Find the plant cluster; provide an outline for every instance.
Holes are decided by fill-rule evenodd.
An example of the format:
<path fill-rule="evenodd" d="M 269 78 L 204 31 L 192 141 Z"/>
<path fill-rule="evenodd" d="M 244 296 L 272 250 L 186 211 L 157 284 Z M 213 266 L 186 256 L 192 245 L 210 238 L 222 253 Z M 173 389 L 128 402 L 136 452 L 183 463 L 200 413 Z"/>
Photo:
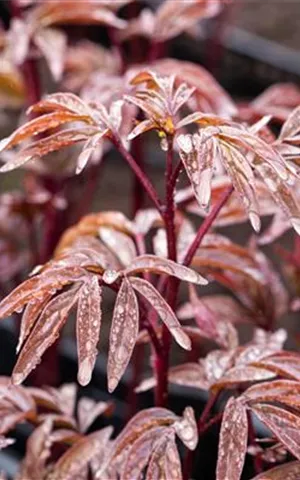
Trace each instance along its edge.
<path fill-rule="evenodd" d="M 276 323 L 300 305 L 300 205 L 299 190 L 300 134 L 300 89 L 292 84 L 273 85 L 250 103 L 236 103 L 204 68 L 194 63 L 165 57 L 171 39 L 182 33 L 195 31 L 198 21 L 212 17 L 229 6 L 221 0 L 164 1 L 154 12 L 137 1 L 11 1 L 12 18 L 9 29 L 1 31 L 0 98 L 4 121 L 10 122 L 14 112 L 20 115 L 19 125 L 0 142 L 1 172 L 22 169 L 22 190 L 0 194 L 0 284 L 2 295 L 0 318 L 14 316 L 19 325 L 18 358 L 10 378 L 0 378 L 0 448 L 8 447 L 14 440 L 6 435 L 23 421 L 34 427 L 17 478 L 34 480 L 85 479 L 191 479 L 198 441 L 214 425 L 220 425 L 219 449 L 216 464 L 216 480 L 241 480 L 246 456 L 253 459 L 256 476 L 252 480 L 300 479 L 300 354 L 284 349 L 288 333 Z M 114 392 L 130 362 L 134 364 L 136 378 L 130 387 L 132 396 L 154 388 L 154 407 L 136 412 L 117 436 L 108 422 L 114 404 L 82 397 L 77 403 L 75 385 L 40 387 L 41 378 L 37 375 L 46 350 L 57 360 L 56 342 L 70 315 L 75 314 L 79 385 L 89 385 L 97 358 L 103 307 L 107 290 L 115 296 L 110 329 L 107 365 L 108 393 Z M 134 176 L 131 218 L 118 211 L 89 212 L 103 164 L 109 163 L 114 153 L 129 166 Z M 188 404 L 180 416 L 168 409 L 168 384 L 184 386 L 207 393 L 207 403 L 198 420 Z M 151 135 L 165 158 L 165 187 L 163 197 L 149 176 L 142 156 Z M 275 241 L 288 230 L 295 240 L 292 252 L 279 247 L 285 281 L 262 247 Z M 85 39 L 76 41 L 67 35 L 76 24 L 87 30 L 94 24 L 109 38 L 109 48 Z M 249 220 L 254 232 L 243 247 L 222 230 L 232 231 Z M 152 375 L 142 379 L 143 372 L 132 352 L 148 352 Z M 58 93 L 48 93 L 38 72 L 43 67 L 49 70 Z M 182 363 L 170 362 L 172 342 L 187 353 Z M 254 418 L 266 426 L 269 437 L 258 439 Z M 241 343 L 239 331 L 244 323 L 252 332 L 248 343 Z M 48 359 L 46 383 L 57 380 L 54 364 Z M 205 286 L 213 281 L 223 289 L 210 295 Z M 105 426 L 93 432 L 92 425 L 100 414 Z M 21 385 L 33 371 L 34 376 L 28 386 Z"/>

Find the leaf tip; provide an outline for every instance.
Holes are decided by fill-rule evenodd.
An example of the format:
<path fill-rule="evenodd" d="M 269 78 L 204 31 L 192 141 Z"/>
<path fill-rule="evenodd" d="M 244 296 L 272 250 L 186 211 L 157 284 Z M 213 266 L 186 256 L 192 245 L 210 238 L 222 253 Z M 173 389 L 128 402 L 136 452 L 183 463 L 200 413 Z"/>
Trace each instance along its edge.
<path fill-rule="evenodd" d="M 299 236 L 300 234 L 300 218 L 293 217 L 295 218 L 291 218 L 291 223 L 293 227 Z"/>
<path fill-rule="evenodd" d="M 256 232 L 258 233 L 259 232 L 261 227 L 261 223 L 260 218 L 257 213 L 253 212 L 250 212 L 249 215 L 249 219 L 252 226 L 255 231 Z M 299 223 L 299 227 L 300 229 L 300 225 Z"/>
<path fill-rule="evenodd" d="M 23 382 L 24 376 L 22 373 L 13 373 L 12 376 L 12 384 L 15 385 L 19 385 Z"/>
<path fill-rule="evenodd" d="M 92 366 L 90 361 L 89 358 L 85 358 L 80 364 L 79 366 L 78 375 L 78 381 L 81 386 L 85 386 L 88 385 L 91 379 L 92 375 Z"/>
<path fill-rule="evenodd" d="M 188 335 L 180 328 L 173 328 L 172 331 L 174 337 L 177 343 L 183 348 L 190 351 L 192 348 L 191 340 L 190 339 Z"/>
<path fill-rule="evenodd" d="M 109 393 L 113 393 L 116 388 L 118 384 L 118 379 L 115 377 L 111 377 L 109 378 L 108 379 L 108 389 Z"/>
<path fill-rule="evenodd" d="M 8 172 L 14 169 L 15 168 L 14 165 L 13 165 L 9 162 L 6 163 L 0 167 L 0 173 L 3 173 Z"/>
<path fill-rule="evenodd" d="M 21 348 L 23 344 L 23 336 L 20 335 L 19 338 L 18 343 L 16 349 L 16 354 L 19 354 Z"/>

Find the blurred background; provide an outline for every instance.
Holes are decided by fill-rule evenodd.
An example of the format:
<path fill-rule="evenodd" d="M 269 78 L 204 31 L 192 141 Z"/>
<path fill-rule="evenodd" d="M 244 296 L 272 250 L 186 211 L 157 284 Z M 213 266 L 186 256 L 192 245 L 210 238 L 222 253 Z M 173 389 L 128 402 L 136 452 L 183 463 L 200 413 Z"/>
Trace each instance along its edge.
<path fill-rule="evenodd" d="M 169 56 L 198 63 L 206 67 L 232 96 L 235 100 L 242 101 L 252 99 L 274 83 L 285 82 L 293 82 L 300 87 L 300 1 L 278 0 L 242 0 L 229 3 L 218 17 L 203 22 L 187 34 L 183 34 L 170 43 Z M 109 158 L 101 172 L 101 187 L 97 191 L 92 207 L 94 211 L 101 209 L 122 209 L 125 213 L 130 214 L 131 206 L 129 199 L 132 183 L 132 176 L 126 165 L 117 158 L 115 154 Z M 16 334 L 10 318 L 1 325 L 0 338 L 0 374 L 10 374 L 15 361 Z M 73 340 L 74 325 L 68 321 L 60 348 L 61 373 L 63 381 L 74 381 L 76 377 L 76 352 Z M 72 42 L 85 37 L 99 43 L 109 45 L 109 39 L 104 28 L 94 27 L 63 27 L 68 33 Z M 146 154 L 146 163 L 154 182 L 162 187 L 163 181 L 163 156 L 152 146 L 150 141 Z M 84 392 L 96 398 L 105 398 L 106 382 L 106 360 L 103 355 L 97 363 L 97 368 L 92 384 Z M 0 467 L 12 473 L 17 469 L 15 461 L 22 453 L 27 432 L 20 430 L 19 451 L 0 453 Z M 290 336 L 290 348 L 299 349 L 299 313 L 282 318 L 280 325 L 288 329 Z M 20 110 L 15 110 L 3 118 L 5 107 L 0 112 L 0 138 L 7 136 L 16 126 L 19 118 Z M 18 171 L 1 177 L 1 192 L 17 188 L 20 184 L 22 173 Z M 249 237 L 251 229 L 246 225 L 241 228 L 231 228 L 226 231 L 236 241 L 244 244 Z M 52 92 L 56 88 L 45 63 L 41 62 L 39 67 L 45 91 Z M 10 8 L 8 0 L 1 0 L 0 5 L 0 18 L 4 29 L 10 25 Z M 126 396 L 126 387 L 121 385 L 116 394 L 117 399 L 117 415 L 124 416 L 124 406 L 122 402 Z M 280 239 L 280 245 L 290 248 L 293 236 L 289 233 Z M 101 350 L 107 344 L 108 328 L 104 327 L 101 337 Z M 181 401 L 175 391 L 173 401 L 179 411 L 185 402 L 184 397 Z M 151 0 L 140 4 L 152 8 L 160 4 L 159 0 Z M 189 403 L 199 409 L 201 399 L 196 395 Z M 278 263 L 278 256 L 271 247 L 265 251 Z M 104 315 L 109 324 L 112 309 L 108 305 Z M 151 403 L 151 398 L 146 396 L 140 400 L 146 404 Z M 209 449 L 213 455 L 216 442 L 212 441 L 213 447 Z M 130 370 L 125 377 L 125 382 L 130 376 Z M 210 479 L 208 471 L 203 478 Z M 242 334 L 247 338 L 247 330 Z M 174 352 L 178 359 L 179 352 Z"/>

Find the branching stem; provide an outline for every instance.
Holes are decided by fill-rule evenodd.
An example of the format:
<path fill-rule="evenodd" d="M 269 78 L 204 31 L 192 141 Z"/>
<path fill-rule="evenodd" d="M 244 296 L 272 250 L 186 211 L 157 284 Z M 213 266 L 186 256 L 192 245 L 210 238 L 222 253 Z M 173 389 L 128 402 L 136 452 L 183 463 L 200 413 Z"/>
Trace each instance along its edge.
<path fill-rule="evenodd" d="M 124 146 L 120 138 L 116 135 L 111 138 L 112 142 L 116 148 L 126 161 L 138 179 L 159 212 L 162 213 L 163 211 L 163 206 L 161 201 L 155 188 L 152 183 L 148 177 L 143 171 L 135 160 L 130 153 Z"/>
<path fill-rule="evenodd" d="M 166 204 L 164 217 L 167 239 L 168 259 L 175 261 L 177 260 L 176 234 L 175 229 L 175 216 L 174 193 L 175 184 L 172 180 L 173 176 L 173 137 L 168 137 L 168 148 L 166 158 Z M 155 371 L 157 382 L 155 396 L 156 406 L 166 406 L 168 394 L 168 379 L 169 357 L 171 342 L 171 334 L 164 324 L 163 326 L 162 335 L 162 350 L 156 355 L 155 362 Z M 175 307 L 177 294 L 176 283 L 175 279 L 172 276 L 168 281 L 167 301 L 173 310 Z"/>
<path fill-rule="evenodd" d="M 218 201 L 214 206 L 209 214 L 205 219 L 201 225 L 192 243 L 187 252 L 183 262 L 184 265 L 188 266 L 190 265 L 195 254 L 204 236 L 208 232 L 223 206 L 224 206 L 231 195 L 234 189 L 235 188 L 231 185 L 223 194 Z"/>

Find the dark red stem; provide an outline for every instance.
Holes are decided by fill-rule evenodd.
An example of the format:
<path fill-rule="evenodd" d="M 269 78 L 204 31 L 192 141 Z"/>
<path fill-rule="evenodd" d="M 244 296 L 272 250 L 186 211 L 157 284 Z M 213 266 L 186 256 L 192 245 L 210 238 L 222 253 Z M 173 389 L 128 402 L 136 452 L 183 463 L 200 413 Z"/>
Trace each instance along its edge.
<path fill-rule="evenodd" d="M 171 186 L 172 184 L 173 191 L 175 190 L 176 184 L 180 173 L 182 169 L 182 162 L 180 159 L 177 164 L 173 170 L 170 181 Z"/>
<path fill-rule="evenodd" d="M 150 46 L 149 51 L 148 59 L 149 63 L 150 63 L 154 62 L 160 58 L 164 57 L 165 53 L 167 49 L 167 43 L 165 42 L 159 42 L 152 40 L 152 42 Z"/>
<path fill-rule="evenodd" d="M 177 261 L 177 249 L 176 245 L 175 218 L 174 191 L 176 180 L 174 183 L 173 174 L 173 137 L 168 137 L 168 148 L 166 158 L 166 205 L 164 217 L 167 238 L 168 258 L 173 261 Z M 155 361 L 155 369 L 157 384 L 155 392 L 155 398 L 156 406 L 166 406 L 168 397 L 168 379 L 169 357 L 171 342 L 171 336 L 169 331 L 164 324 L 163 326 L 162 335 L 162 346 L 161 351 L 156 354 Z M 174 278 L 170 277 L 168 280 L 167 300 L 171 308 L 174 309 L 177 295 L 176 283 Z"/>
<path fill-rule="evenodd" d="M 202 436 L 206 433 L 206 431 L 212 427 L 214 425 L 218 423 L 222 420 L 223 416 L 223 412 L 220 412 L 214 416 L 208 421 L 203 426 L 199 432 L 199 435 Z"/>
<path fill-rule="evenodd" d="M 83 187 L 80 194 L 81 196 L 79 200 L 77 196 L 73 201 L 73 206 L 70 216 L 68 214 L 68 224 L 78 222 L 80 218 L 90 211 L 92 206 L 93 202 L 97 189 L 99 181 L 100 173 L 104 164 L 105 158 L 102 158 L 97 164 L 89 166 L 87 170 Z M 73 182 L 70 183 L 70 189 L 74 188 Z"/>
<path fill-rule="evenodd" d="M 147 176 L 140 167 L 137 162 L 132 156 L 130 152 L 125 148 L 120 138 L 116 135 L 111 138 L 112 143 L 114 144 L 116 148 L 126 161 L 134 173 L 152 201 L 159 212 L 161 213 L 163 209 L 162 204 L 160 200 L 157 192 L 153 185 Z"/>
<path fill-rule="evenodd" d="M 168 142 L 168 148 L 166 157 L 166 207 L 164 216 L 166 229 L 167 238 L 168 258 L 171 260 L 176 261 L 177 259 L 176 236 L 175 229 L 175 221 L 174 223 L 175 215 L 174 192 L 176 182 L 173 178 L 173 139 L 169 137 Z"/>
<path fill-rule="evenodd" d="M 139 210 L 143 207 L 144 197 L 144 189 L 136 175 L 134 176 L 132 190 L 133 190 L 132 201 L 132 211 L 134 216 L 138 210 Z M 143 149 L 142 136 L 138 136 L 132 143 L 131 150 L 134 158 L 143 172 L 144 170 L 144 164 Z"/>
<path fill-rule="evenodd" d="M 230 186 L 223 194 L 219 199 L 201 225 L 191 245 L 188 250 L 184 259 L 183 264 L 187 266 L 191 264 L 193 258 L 202 240 L 205 235 L 209 230 L 220 211 L 227 201 L 231 195 L 235 187 Z"/>
<path fill-rule="evenodd" d="M 27 105 L 30 106 L 36 103 L 40 100 L 41 96 L 41 89 L 38 68 L 36 59 L 27 58 L 22 66 L 22 70 L 24 77 L 26 85 L 27 97 Z"/>

